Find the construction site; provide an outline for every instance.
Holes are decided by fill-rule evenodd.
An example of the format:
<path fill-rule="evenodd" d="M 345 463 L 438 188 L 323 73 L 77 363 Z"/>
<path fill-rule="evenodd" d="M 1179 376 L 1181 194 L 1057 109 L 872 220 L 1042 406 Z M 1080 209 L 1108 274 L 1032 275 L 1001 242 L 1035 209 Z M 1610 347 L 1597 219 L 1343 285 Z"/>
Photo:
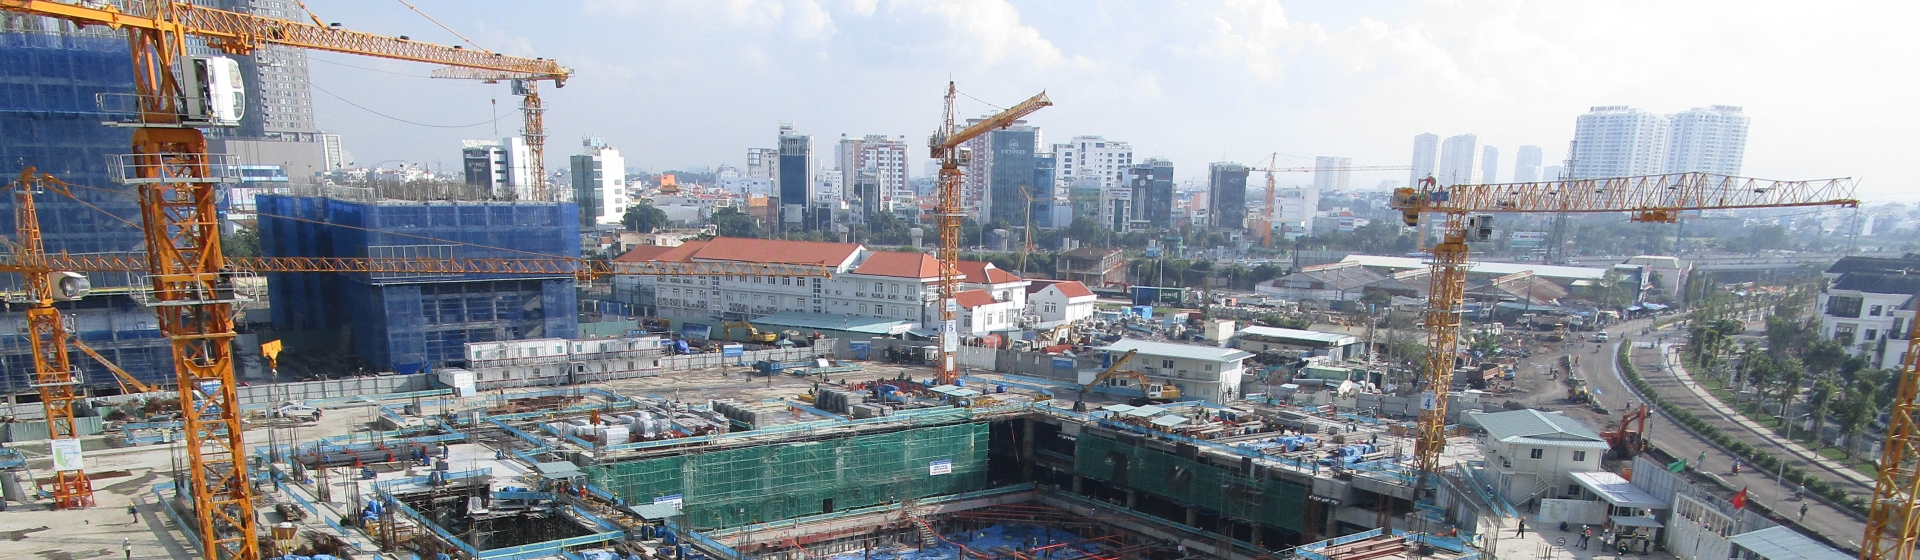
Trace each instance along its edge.
<path fill-rule="evenodd" d="M 1154 321 L 1151 302 L 1185 301 L 1185 288 L 1133 287 L 1133 301 L 1103 299 L 1081 281 L 1028 279 L 988 262 L 962 260 L 962 177 L 988 137 L 1053 104 L 1044 92 L 979 119 L 963 119 L 952 81 L 928 149 L 937 170 L 936 248 L 877 252 L 859 244 L 707 235 L 606 258 L 587 256 L 579 235 L 597 213 L 548 190 L 541 88 L 573 76 L 561 63 L 354 31 L 332 25 L 184 2 L 94 3 L 0 0 L 8 28 L 37 26 L 0 55 L 32 63 L 0 68 L 1 85 L 33 83 L 46 68 L 132 67 L 133 74 L 74 78 L 61 98 L 93 97 L 98 106 L 0 110 L 3 128 L 62 133 L 0 148 L 25 163 L 5 192 L 13 211 L 8 255 L 7 416 L 0 429 L 0 555 L 65 560 L 97 558 L 590 560 L 685 559 L 1445 559 L 1516 557 L 1793 558 L 1911 558 L 1920 533 L 1913 481 L 1920 366 L 1905 364 L 1864 541 L 1811 536 L 1784 518 L 1696 485 L 1685 456 L 1648 447 L 1649 407 L 1614 394 L 1611 408 L 1577 373 L 1580 359 L 1625 361 L 1633 335 L 1665 328 L 1646 305 L 1634 320 L 1596 308 L 1583 319 L 1592 347 L 1558 318 L 1538 337 L 1502 331 L 1500 309 L 1531 331 L 1538 321 L 1535 271 L 1473 271 L 1468 243 L 1492 242 L 1494 213 L 1618 213 L 1638 222 L 1674 223 L 1682 211 L 1857 206 L 1851 180 L 1773 181 L 1695 173 L 1494 185 L 1438 184 L 1431 176 L 1391 192 L 1396 219 L 1434 235 L 1411 268 L 1367 280 L 1423 297 L 1385 314 L 1354 313 L 1360 332 L 1245 325 L 1235 301 L 1207 301 Z M 250 130 L 240 58 L 264 49 L 307 50 L 438 65 L 431 77 L 508 84 L 521 106 L 522 138 L 464 144 L 481 179 L 453 192 L 327 185 L 260 192 L 246 204 L 259 255 L 231 255 L 225 237 L 233 193 L 265 175 L 212 142 Z M 686 315 L 583 322 L 581 295 L 609 281 Z M 1392 316 L 1423 335 L 1424 351 L 1383 361 Z M 804 137 L 785 127 L 779 157 L 804 176 Z M 1271 243 L 1274 190 L 1278 153 L 1269 160 L 1263 245 Z M 491 179 L 494 158 L 523 160 L 500 174 L 538 178 L 529 185 Z M 1302 268 L 1304 273 L 1365 275 L 1364 263 Z M 796 223 L 817 209 L 788 199 L 779 219 Z"/>

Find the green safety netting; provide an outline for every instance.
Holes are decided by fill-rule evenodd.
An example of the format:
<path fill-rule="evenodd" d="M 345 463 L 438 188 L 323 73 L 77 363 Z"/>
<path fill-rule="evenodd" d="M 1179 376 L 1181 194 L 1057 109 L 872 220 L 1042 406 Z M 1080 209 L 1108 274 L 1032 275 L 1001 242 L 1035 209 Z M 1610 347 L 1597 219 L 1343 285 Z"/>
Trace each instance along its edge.
<path fill-rule="evenodd" d="M 592 483 L 630 502 L 647 502 L 680 495 L 687 523 L 700 530 L 785 519 L 912 498 L 922 498 L 981 490 L 987 487 L 988 428 L 986 424 L 959 424 L 817 441 L 760 446 L 587 467 Z"/>
<path fill-rule="evenodd" d="M 1256 521 L 1294 531 L 1301 529 L 1307 491 L 1305 487 L 1293 483 L 1270 479 L 1253 479 L 1230 470 L 1154 450 L 1132 446 L 1100 437 L 1082 436 L 1077 441 L 1075 468 L 1080 475 L 1138 490 L 1227 515 L 1234 518 Z"/>

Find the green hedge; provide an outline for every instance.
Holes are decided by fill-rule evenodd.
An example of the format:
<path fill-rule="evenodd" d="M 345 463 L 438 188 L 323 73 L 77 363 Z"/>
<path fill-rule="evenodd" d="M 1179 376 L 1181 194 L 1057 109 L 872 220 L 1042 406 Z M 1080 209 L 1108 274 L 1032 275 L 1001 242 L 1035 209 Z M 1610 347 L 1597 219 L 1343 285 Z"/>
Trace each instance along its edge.
<path fill-rule="evenodd" d="M 1620 373 L 1642 396 L 1668 415 L 1690 430 L 1742 458 L 1751 466 L 1770 473 L 1781 472 L 1787 480 L 1804 485 L 1809 491 L 1820 495 L 1835 503 L 1864 514 L 1868 511 L 1867 499 L 1848 494 L 1844 488 L 1830 483 L 1790 464 L 1782 468 L 1781 459 L 1774 455 L 1732 436 L 1689 411 L 1669 402 L 1656 392 L 1650 384 L 1643 380 L 1629 360 L 1630 338 L 1623 337 L 1618 352 L 1616 363 Z"/>

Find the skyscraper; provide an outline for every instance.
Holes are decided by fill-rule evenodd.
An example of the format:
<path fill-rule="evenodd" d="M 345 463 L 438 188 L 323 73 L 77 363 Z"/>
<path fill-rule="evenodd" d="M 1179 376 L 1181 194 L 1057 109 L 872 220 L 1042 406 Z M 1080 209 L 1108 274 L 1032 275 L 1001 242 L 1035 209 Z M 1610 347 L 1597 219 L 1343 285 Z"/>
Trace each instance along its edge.
<path fill-rule="evenodd" d="M 533 183 L 532 173 L 528 166 L 532 156 L 523 137 L 514 136 L 495 141 L 487 140 L 463 140 L 462 159 L 466 183 L 485 189 L 491 197 L 498 199 L 524 199 L 530 196 Z"/>
<path fill-rule="evenodd" d="M 1517 149 L 1513 180 L 1517 183 L 1532 182 L 1541 180 L 1542 152 L 1540 146 L 1522 145 Z"/>
<path fill-rule="evenodd" d="M 778 164 L 778 150 L 773 148 L 748 148 L 746 168 L 743 173 L 744 177 L 773 179 L 777 175 L 776 170 Z"/>
<path fill-rule="evenodd" d="M 1670 126 L 1667 141 L 1664 173 L 1703 172 L 1724 175 L 1740 175 L 1749 120 L 1740 107 L 1734 106 L 1714 105 L 1706 108 L 1696 108 L 1669 116 Z"/>
<path fill-rule="evenodd" d="M 1052 150 L 1058 158 L 1057 181 L 1060 185 L 1070 186 L 1076 184 L 1078 179 L 1087 178 L 1097 179 L 1102 188 L 1119 186 L 1123 183 L 1125 170 L 1133 164 L 1132 147 L 1126 142 L 1108 140 L 1098 136 L 1076 136 L 1066 143 L 1052 144 Z"/>
<path fill-rule="evenodd" d="M 842 177 L 842 186 L 849 191 L 844 195 L 851 199 L 856 195 L 853 190 L 858 181 L 858 174 L 863 171 L 872 170 L 878 182 L 878 199 L 874 203 L 888 208 L 893 194 L 907 189 L 907 145 L 903 139 L 896 139 L 881 135 L 867 135 L 861 139 L 842 138 L 836 148 L 836 158 Z"/>
<path fill-rule="evenodd" d="M 1577 119 L 1572 152 L 1572 169 L 1565 173 L 1568 179 L 1602 178 L 1659 174 L 1665 170 L 1667 141 L 1670 126 L 1668 117 L 1622 106 L 1597 106 Z"/>
<path fill-rule="evenodd" d="M 1482 151 L 1481 172 L 1480 183 L 1499 183 L 1498 176 L 1499 150 L 1493 146 L 1485 146 Z"/>
<path fill-rule="evenodd" d="M 1337 192 L 1347 190 L 1350 184 L 1350 178 L 1351 172 L 1348 168 L 1352 166 L 1352 159 L 1348 157 L 1317 156 L 1314 174 L 1314 188 L 1321 192 Z"/>
<path fill-rule="evenodd" d="M 1472 184 L 1481 183 L 1482 168 L 1480 164 L 1482 155 L 1477 135 L 1471 134 L 1462 134 L 1447 138 L 1441 145 L 1439 159 L 1435 175 L 1439 185 Z"/>
<path fill-rule="evenodd" d="M 1435 174 L 1438 163 L 1440 139 L 1436 134 L 1424 133 L 1415 136 L 1414 140 L 1409 186 L 1417 186 L 1422 179 Z"/>
<path fill-rule="evenodd" d="M 778 161 L 776 181 L 782 228 L 790 224 L 799 224 L 803 221 L 805 209 L 810 202 L 811 183 L 810 136 L 796 133 L 792 123 L 782 123 L 779 130 L 778 143 Z"/>
<path fill-rule="evenodd" d="M 1165 229 L 1171 227 L 1174 192 L 1173 178 L 1174 168 L 1170 161 L 1159 158 L 1149 158 L 1141 163 L 1130 167 L 1126 171 L 1128 184 L 1134 201 L 1132 220 L 1136 225 L 1135 229 L 1150 228 Z"/>
<path fill-rule="evenodd" d="M 1027 219 L 1027 195 L 1036 198 L 1049 198 L 1054 186 L 1033 184 L 1033 156 L 1041 138 L 1041 128 L 1015 126 L 987 132 L 988 153 L 973 152 L 973 165 L 987 164 L 987 188 L 981 206 L 988 210 L 982 218 L 983 222 L 998 221 L 1019 224 Z"/>
<path fill-rule="evenodd" d="M 1210 165 L 1208 208 L 1211 220 L 1216 228 L 1225 229 L 1244 229 L 1247 211 L 1246 200 L 1246 184 L 1249 171 L 1245 165 L 1221 162 Z"/>
<path fill-rule="evenodd" d="M 616 225 L 621 223 L 628 205 L 624 167 L 624 159 L 616 148 L 609 147 L 603 138 L 589 137 L 581 139 L 587 153 L 571 156 L 570 160 L 574 202 L 578 205 L 580 216 L 580 227 L 591 230 L 595 225 Z"/>
<path fill-rule="evenodd" d="M 1035 228 L 1049 229 L 1053 226 L 1055 218 L 1052 214 L 1057 193 L 1053 187 L 1057 180 L 1058 156 L 1052 153 L 1039 153 L 1034 156 L 1033 192 L 1029 193 L 1032 199 L 1028 207 Z"/>

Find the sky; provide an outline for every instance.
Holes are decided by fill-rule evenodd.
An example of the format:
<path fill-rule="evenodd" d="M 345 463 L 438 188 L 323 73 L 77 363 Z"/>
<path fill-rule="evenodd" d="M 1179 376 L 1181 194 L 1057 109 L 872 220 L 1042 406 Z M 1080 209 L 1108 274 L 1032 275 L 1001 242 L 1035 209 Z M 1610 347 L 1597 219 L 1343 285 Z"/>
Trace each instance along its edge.
<path fill-rule="evenodd" d="M 1539 145 L 1551 165 L 1564 158 L 1576 117 L 1593 106 L 1626 105 L 1663 114 L 1712 105 L 1740 105 L 1752 119 L 1742 175 L 1773 179 L 1856 178 L 1866 200 L 1920 200 L 1899 172 L 1920 146 L 1920 72 L 1919 2 L 1743 2 L 1446 0 L 1284 2 L 1272 1 L 738 0 L 411 2 L 451 32 L 394 0 L 307 2 L 322 20 L 357 30 L 558 60 L 576 71 L 562 89 L 545 88 L 548 169 L 563 167 L 584 136 L 603 136 L 637 168 L 653 171 L 743 164 L 747 147 L 773 147 L 782 121 L 813 137 L 816 166 L 831 166 L 834 143 L 842 136 L 905 135 L 914 147 L 911 174 L 924 173 L 925 138 L 939 126 L 946 82 L 958 82 L 962 117 L 990 114 L 1044 90 L 1055 105 L 1028 117 L 1050 143 L 1088 134 L 1131 143 L 1137 160 L 1160 156 L 1174 162 L 1177 180 L 1204 182 L 1207 164 L 1221 161 L 1310 167 L 1318 154 L 1351 157 L 1356 165 L 1408 165 L 1414 134 L 1474 134 L 1501 151 L 1501 178 L 1510 179 L 1517 146 Z M 319 127 L 340 134 L 359 166 L 401 160 L 457 168 L 460 140 L 518 134 L 518 102 L 505 85 L 428 79 L 429 65 L 313 52 L 310 74 Z M 1407 178 L 1406 171 L 1355 173 L 1356 189 Z M 1310 182 L 1310 173 L 1281 176 L 1282 186 Z"/>

